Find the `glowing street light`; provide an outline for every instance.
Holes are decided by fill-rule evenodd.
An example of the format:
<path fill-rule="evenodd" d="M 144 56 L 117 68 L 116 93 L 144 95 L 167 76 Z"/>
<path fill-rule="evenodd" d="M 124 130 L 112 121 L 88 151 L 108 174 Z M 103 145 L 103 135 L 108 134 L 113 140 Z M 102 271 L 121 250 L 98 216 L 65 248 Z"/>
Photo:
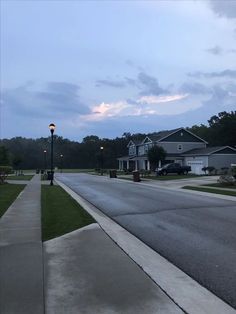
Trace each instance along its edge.
<path fill-rule="evenodd" d="M 49 126 L 49 127 L 51 134 L 51 171 L 50 178 L 51 180 L 50 185 L 53 186 L 54 173 L 53 168 L 54 170 L 53 161 L 53 134 L 56 127 L 55 124 L 51 123 Z"/>

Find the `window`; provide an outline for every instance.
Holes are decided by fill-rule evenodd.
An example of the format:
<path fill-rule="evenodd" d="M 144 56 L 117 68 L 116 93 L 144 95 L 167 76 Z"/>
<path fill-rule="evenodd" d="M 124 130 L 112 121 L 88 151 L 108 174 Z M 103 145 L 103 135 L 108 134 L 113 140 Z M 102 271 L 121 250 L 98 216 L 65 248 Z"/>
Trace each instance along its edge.
<path fill-rule="evenodd" d="M 183 148 L 182 144 L 178 144 L 177 147 L 178 151 L 181 151 Z"/>

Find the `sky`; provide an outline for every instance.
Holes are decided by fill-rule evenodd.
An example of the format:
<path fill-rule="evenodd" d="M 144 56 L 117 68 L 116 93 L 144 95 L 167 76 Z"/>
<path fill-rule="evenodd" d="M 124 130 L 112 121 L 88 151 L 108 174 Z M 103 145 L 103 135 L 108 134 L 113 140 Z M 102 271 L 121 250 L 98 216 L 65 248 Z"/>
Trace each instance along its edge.
<path fill-rule="evenodd" d="M 24 1 L 0 0 L 1 27 L 0 66 L 0 138 L 8 138 L 19 136 L 30 138 L 46 137 L 50 134 L 48 126 L 51 122 L 56 124 L 55 134 L 72 140 L 81 141 L 85 136 L 96 135 L 102 138 L 113 138 L 122 136 L 124 132 L 137 133 L 147 133 L 195 125 L 206 124 L 210 117 L 222 111 L 236 110 L 236 1 L 199 0 L 173 1 L 118 1 L 84 1 L 30 0 Z"/>

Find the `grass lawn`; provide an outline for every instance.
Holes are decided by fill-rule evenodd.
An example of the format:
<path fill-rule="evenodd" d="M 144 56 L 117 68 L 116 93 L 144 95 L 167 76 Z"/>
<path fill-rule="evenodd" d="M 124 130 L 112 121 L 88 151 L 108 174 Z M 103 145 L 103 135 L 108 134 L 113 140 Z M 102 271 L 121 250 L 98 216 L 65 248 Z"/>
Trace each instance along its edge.
<path fill-rule="evenodd" d="M 22 190 L 24 189 L 25 185 L 21 184 L 20 185 L 16 184 L 3 184 L 1 185 L 0 186 L 0 217 L 1 217 L 13 202 Z"/>
<path fill-rule="evenodd" d="M 77 229 L 95 222 L 93 218 L 68 194 L 59 186 L 42 186 L 42 237 L 43 241 L 45 241 L 62 235 L 70 232 Z"/>
<path fill-rule="evenodd" d="M 81 173 L 94 172 L 94 169 L 62 169 L 62 173 Z M 58 173 L 61 173 L 61 170 L 59 169 L 54 172 Z"/>
<path fill-rule="evenodd" d="M 185 179 L 189 179 L 193 178 L 200 177 L 199 175 L 194 175 L 188 174 L 190 175 L 174 175 L 158 176 L 144 176 L 145 179 L 158 180 L 162 181 L 171 180 Z"/>
<path fill-rule="evenodd" d="M 214 183 L 216 184 L 207 184 L 202 186 L 206 187 L 204 186 L 208 187 L 206 186 L 213 187 L 224 188 L 235 189 L 236 191 L 236 185 L 230 185 L 218 183 Z"/>
<path fill-rule="evenodd" d="M 27 175 L 17 176 L 13 175 L 15 176 L 9 176 L 8 175 L 7 180 L 31 180 L 33 176 L 34 175 Z"/>
<path fill-rule="evenodd" d="M 212 189 L 205 187 L 196 187 L 188 186 L 184 186 L 183 189 L 193 190 L 198 191 L 206 192 L 216 194 L 218 194 L 232 196 L 236 196 L 236 191 L 230 191 L 218 189 L 216 188 L 217 189 Z"/>

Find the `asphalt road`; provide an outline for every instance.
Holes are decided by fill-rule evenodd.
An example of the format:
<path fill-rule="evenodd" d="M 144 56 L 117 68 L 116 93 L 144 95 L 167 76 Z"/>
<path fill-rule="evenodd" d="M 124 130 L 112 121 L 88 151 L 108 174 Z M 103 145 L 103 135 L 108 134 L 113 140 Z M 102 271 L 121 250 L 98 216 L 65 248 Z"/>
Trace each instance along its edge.
<path fill-rule="evenodd" d="M 206 196 L 200 196 L 182 191 L 172 191 L 156 187 L 152 187 L 114 179 L 83 174 L 64 174 L 57 176 L 60 180 L 97 207 L 145 243 L 226 302 L 236 309 L 236 202 L 228 201 Z"/>

